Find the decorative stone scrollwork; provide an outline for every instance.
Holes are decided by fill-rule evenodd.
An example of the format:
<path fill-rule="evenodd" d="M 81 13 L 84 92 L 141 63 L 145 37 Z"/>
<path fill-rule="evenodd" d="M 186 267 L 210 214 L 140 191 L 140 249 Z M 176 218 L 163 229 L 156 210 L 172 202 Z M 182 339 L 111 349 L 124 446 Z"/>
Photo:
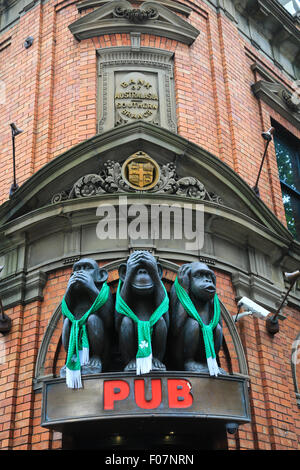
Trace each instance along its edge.
<path fill-rule="evenodd" d="M 104 183 L 101 177 L 93 174 L 89 174 L 84 176 L 77 181 L 72 190 L 69 198 L 76 198 L 93 196 L 106 192 L 102 188 Z"/>
<path fill-rule="evenodd" d="M 63 192 L 55 194 L 52 198 L 51 201 L 54 205 L 54 203 L 58 203 L 63 201 L 69 199 L 69 194 L 67 192 L 63 191 Z"/>
<path fill-rule="evenodd" d="M 159 14 L 158 15 L 158 11 L 154 8 L 150 8 L 146 10 L 133 8 L 131 9 L 127 8 L 129 9 L 124 8 L 121 6 L 117 6 L 114 10 L 113 15 L 118 18 L 124 18 L 131 22 L 139 24 L 149 20 L 157 19 Z"/>
<path fill-rule="evenodd" d="M 213 202 L 219 204 L 223 203 L 221 198 L 214 193 L 209 193 L 203 184 L 197 178 L 190 176 L 186 176 L 181 178 L 177 175 L 175 163 L 170 163 L 163 165 L 159 168 L 160 171 L 159 178 L 155 186 L 147 190 L 133 188 L 124 177 L 123 165 L 118 162 L 108 160 L 103 166 L 99 174 L 88 174 L 78 179 L 71 190 L 62 192 L 54 195 L 51 201 L 53 203 L 61 202 L 70 199 L 89 197 L 107 193 L 136 193 L 143 192 L 159 194 L 168 194 Z"/>
<path fill-rule="evenodd" d="M 300 104 L 297 102 L 293 100 L 293 94 L 284 89 L 283 89 L 281 93 L 281 96 L 286 105 L 291 111 L 296 113 L 300 113 Z"/>

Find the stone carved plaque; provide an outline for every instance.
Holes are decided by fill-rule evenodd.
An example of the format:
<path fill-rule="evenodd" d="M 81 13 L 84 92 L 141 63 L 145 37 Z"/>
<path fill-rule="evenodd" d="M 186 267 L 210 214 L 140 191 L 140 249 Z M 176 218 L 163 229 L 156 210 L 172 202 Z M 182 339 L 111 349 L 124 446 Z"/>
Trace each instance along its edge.
<path fill-rule="evenodd" d="M 158 93 L 157 74 L 133 72 L 131 72 L 125 75 L 118 71 L 115 75 L 116 82 L 115 87 L 114 103 L 115 107 L 115 125 L 141 120 L 154 123 L 159 124 L 158 118 L 159 100 Z"/>
<path fill-rule="evenodd" d="M 177 132 L 176 119 L 176 111 L 173 78 L 173 53 L 163 50 L 141 47 L 137 50 L 130 47 L 114 47 L 98 50 L 99 63 L 98 74 L 98 134 L 118 126 L 138 121 L 145 121 L 168 129 L 173 132 Z"/>

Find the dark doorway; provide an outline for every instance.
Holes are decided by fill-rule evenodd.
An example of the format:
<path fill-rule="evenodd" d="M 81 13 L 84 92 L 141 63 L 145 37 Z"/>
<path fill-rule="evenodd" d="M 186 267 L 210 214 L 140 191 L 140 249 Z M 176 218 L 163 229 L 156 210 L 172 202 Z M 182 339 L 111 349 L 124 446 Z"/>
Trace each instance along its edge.
<path fill-rule="evenodd" d="M 179 420 L 160 423 L 159 421 L 150 423 L 140 422 L 133 420 L 129 420 L 120 427 L 116 422 L 115 429 L 107 429 L 106 433 L 104 429 L 98 429 L 93 426 L 93 430 L 86 427 L 81 431 L 77 431 L 73 434 L 63 434 L 63 449 L 76 450 L 103 450 L 112 451 L 145 450 L 158 452 L 172 452 L 182 450 L 192 451 L 201 450 L 228 450 L 225 423 L 221 422 L 203 420 L 201 424 L 198 422 L 197 426 L 184 420 L 180 426 Z"/>

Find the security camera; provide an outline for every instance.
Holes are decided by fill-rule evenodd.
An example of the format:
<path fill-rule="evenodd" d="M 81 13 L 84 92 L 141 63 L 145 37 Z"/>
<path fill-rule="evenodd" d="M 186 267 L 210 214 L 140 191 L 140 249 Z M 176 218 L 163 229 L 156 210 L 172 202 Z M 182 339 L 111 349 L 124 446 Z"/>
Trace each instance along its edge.
<path fill-rule="evenodd" d="M 253 315 L 258 318 L 264 319 L 271 313 L 259 305 L 248 298 L 243 296 L 237 304 L 239 308 L 243 308 L 247 311 L 242 312 L 242 313 L 237 315 L 236 318 L 240 319 L 241 318 L 248 315 Z"/>
<path fill-rule="evenodd" d="M 265 140 L 269 142 L 272 140 L 272 136 L 274 133 L 275 129 L 272 127 L 266 132 L 264 132 L 261 134 L 264 139 Z"/>

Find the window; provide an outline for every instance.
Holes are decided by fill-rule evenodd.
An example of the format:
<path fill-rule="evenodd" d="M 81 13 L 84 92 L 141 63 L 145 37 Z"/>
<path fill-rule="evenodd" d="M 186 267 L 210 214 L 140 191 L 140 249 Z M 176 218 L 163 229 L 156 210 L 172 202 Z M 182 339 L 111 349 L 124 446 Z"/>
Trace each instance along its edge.
<path fill-rule="evenodd" d="M 278 0 L 279 2 L 290 14 L 295 15 L 300 12 L 300 0 Z"/>
<path fill-rule="evenodd" d="M 0 31 L 1 31 L 9 25 L 18 18 L 19 18 L 19 10 L 21 9 L 20 2 L 17 0 L 0 0 Z"/>
<path fill-rule="evenodd" d="M 279 176 L 281 184 L 282 194 L 288 228 L 295 238 L 300 239 L 300 141 L 278 124 L 276 123 L 271 123 L 275 127 L 274 142 L 278 166 Z"/>
<path fill-rule="evenodd" d="M 12 27 L 20 17 L 22 13 L 27 11 L 37 3 L 37 0 L 0 0 L 0 30 L 1 32 L 6 28 Z"/>

